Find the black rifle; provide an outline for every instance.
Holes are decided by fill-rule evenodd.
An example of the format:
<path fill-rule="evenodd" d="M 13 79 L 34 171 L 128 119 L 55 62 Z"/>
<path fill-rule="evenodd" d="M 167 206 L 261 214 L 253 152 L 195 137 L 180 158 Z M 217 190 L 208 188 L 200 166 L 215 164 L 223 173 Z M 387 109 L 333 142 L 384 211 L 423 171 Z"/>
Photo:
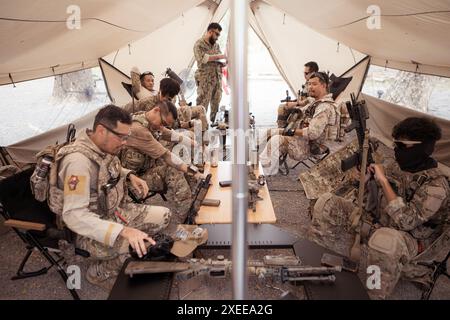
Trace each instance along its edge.
<path fill-rule="evenodd" d="M 367 128 L 366 120 L 369 119 L 369 113 L 365 101 L 357 101 L 355 95 L 351 93 L 351 101 L 347 102 L 346 105 L 348 111 L 351 119 L 351 125 L 343 130 L 347 133 L 356 130 L 358 141 L 359 146 L 359 150 L 349 157 L 341 161 L 341 169 L 345 172 L 356 166 L 360 166 L 362 162 L 363 147 L 364 141 L 365 136 Z M 372 155 L 372 148 L 369 148 L 368 155 L 368 164 L 374 163 Z"/>
<path fill-rule="evenodd" d="M 209 188 L 212 175 L 208 174 L 205 179 L 202 179 L 197 185 L 193 200 L 190 207 L 186 218 L 185 223 L 191 225 L 195 224 L 195 220 L 202 203 L 205 198 Z"/>
<path fill-rule="evenodd" d="M 350 218 L 351 220 L 351 228 L 355 233 L 355 240 L 350 252 L 351 259 L 356 262 L 360 260 L 361 252 L 361 240 L 369 234 L 370 227 L 363 218 L 363 212 L 376 212 L 378 197 L 378 189 L 373 174 L 367 183 L 367 187 L 369 191 L 367 202 L 365 208 L 363 208 L 363 200 L 365 192 L 365 177 L 368 165 L 374 162 L 372 154 L 375 150 L 375 146 L 369 142 L 369 131 L 366 122 L 369 117 L 369 113 L 365 101 L 357 101 L 355 95 L 351 93 L 351 102 L 347 102 L 346 105 L 352 122 L 350 126 L 344 129 L 347 133 L 356 130 L 359 147 L 355 153 L 346 159 L 341 161 L 341 170 L 346 171 L 356 166 L 360 169 L 358 200 L 358 205 L 352 213 Z M 373 217 L 377 219 L 380 217 Z"/>

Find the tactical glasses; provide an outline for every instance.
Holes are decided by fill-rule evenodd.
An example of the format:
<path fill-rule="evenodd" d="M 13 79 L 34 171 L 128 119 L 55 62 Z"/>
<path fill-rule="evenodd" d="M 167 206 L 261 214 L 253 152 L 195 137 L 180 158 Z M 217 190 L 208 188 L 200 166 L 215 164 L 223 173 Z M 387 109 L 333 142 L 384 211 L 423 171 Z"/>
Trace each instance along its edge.
<path fill-rule="evenodd" d="M 128 134 L 122 134 L 117 132 L 108 126 L 102 123 L 99 123 L 110 132 L 117 136 L 120 140 L 125 141 L 127 141 L 131 134 L 131 132 L 130 130 Z"/>
<path fill-rule="evenodd" d="M 424 142 L 422 141 L 418 141 L 404 140 L 400 140 L 394 139 L 393 141 L 395 145 L 399 148 L 403 148 L 402 149 L 407 147 L 407 145 L 416 145 L 421 144 Z"/>

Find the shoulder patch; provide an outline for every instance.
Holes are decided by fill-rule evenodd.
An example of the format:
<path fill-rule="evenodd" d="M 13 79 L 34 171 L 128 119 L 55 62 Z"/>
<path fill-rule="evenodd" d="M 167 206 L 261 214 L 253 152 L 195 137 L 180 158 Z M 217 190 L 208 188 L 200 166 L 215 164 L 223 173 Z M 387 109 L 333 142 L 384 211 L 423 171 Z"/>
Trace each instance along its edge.
<path fill-rule="evenodd" d="M 85 194 L 86 182 L 86 176 L 80 176 L 73 175 L 66 177 L 66 180 L 64 184 L 64 195 L 81 195 Z"/>

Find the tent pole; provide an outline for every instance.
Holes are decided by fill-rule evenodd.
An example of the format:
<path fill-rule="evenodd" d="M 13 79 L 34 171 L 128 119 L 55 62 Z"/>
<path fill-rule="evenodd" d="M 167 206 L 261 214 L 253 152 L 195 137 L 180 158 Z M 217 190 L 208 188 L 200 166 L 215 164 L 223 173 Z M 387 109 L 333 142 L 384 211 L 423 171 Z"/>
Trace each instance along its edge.
<path fill-rule="evenodd" d="M 247 299 L 248 291 L 247 262 L 247 231 L 248 191 L 247 154 L 246 132 L 249 126 L 248 120 L 249 116 L 248 110 L 247 87 L 247 54 L 248 32 L 247 26 L 248 20 L 248 2 L 240 0 L 231 0 L 231 7 L 230 56 L 230 69 L 232 96 L 232 127 L 233 131 L 232 176 L 232 207 L 233 211 L 232 222 L 232 256 L 233 266 L 232 271 L 233 299 L 238 300 L 242 300 Z"/>

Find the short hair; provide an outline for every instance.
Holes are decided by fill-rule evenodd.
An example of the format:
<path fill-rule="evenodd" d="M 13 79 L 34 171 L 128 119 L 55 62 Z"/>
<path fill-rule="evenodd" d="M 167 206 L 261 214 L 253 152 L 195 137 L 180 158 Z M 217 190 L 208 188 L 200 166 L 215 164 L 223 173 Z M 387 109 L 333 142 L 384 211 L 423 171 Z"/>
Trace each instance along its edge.
<path fill-rule="evenodd" d="M 432 120 L 428 118 L 422 117 L 411 117 L 405 119 L 394 126 L 392 133 L 392 137 L 395 139 L 399 139 L 404 138 L 411 140 L 420 141 L 436 141 L 441 139 L 442 135 L 442 131 L 440 127 Z"/>
<path fill-rule="evenodd" d="M 94 132 L 99 124 L 103 124 L 111 128 L 116 128 L 118 122 L 125 124 L 132 124 L 132 118 L 130 113 L 121 108 L 111 104 L 100 109 L 95 117 L 93 128 Z"/>
<path fill-rule="evenodd" d="M 180 91 L 180 84 L 176 81 L 170 78 L 165 78 L 160 81 L 160 90 L 163 97 L 168 97 L 171 99 L 177 95 Z"/>
<path fill-rule="evenodd" d="M 176 106 L 170 101 L 164 101 L 159 101 L 155 106 L 155 107 L 159 107 L 162 115 L 167 116 L 169 113 L 172 114 L 174 120 L 177 120 L 178 116 L 178 114 Z"/>
<path fill-rule="evenodd" d="M 149 75 L 153 77 L 154 77 L 154 74 L 152 72 L 148 71 L 145 72 L 144 71 L 141 75 L 140 73 L 140 80 L 142 81 L 145 77 L 145 76 Z"/>
<path fill-rule="evenodd" d="M 308 62 L 303 66 L 308 67 L 309 67 L 310 71 L 313 72 L 317 72 L 319 71 L 319 67 L 317 63 L 313 61 L 309 61 L 311 62 Z"/>
<path fill-rule="evenodd" d="M 213 22 L 214 23 L 210 23 L 207 29 L 207 31 L 213 30 L 218 29 L 216 30 L 222 31 L 222 28 L 220 24 Z"/>
<path fill-rule="evenodd" d="M 314 78 L 318 78 L 320 82 L 320 83 L 325 84 L 328 89 L 329 81 L 329 77 L 327 73 L 323 72 L 315 72 L 311 75 L 310 79 Z"/>

